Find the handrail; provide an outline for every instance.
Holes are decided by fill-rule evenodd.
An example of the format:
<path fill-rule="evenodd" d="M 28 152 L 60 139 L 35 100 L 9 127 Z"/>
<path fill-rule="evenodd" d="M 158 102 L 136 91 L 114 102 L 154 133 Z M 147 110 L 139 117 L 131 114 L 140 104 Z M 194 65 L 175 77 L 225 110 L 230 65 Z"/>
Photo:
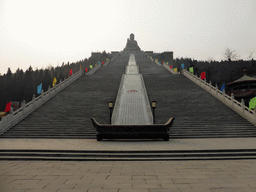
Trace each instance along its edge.
<path fill-rule="evenodd" d="M 219 100 L 227 106 L 236 112 L 243 117 L 256 126 L 256 107 L 254 110 L 250 109 L 246 106 L 245 105 L 243 100 L 240 102 L 236 101 L 233 96 L 230 96 L 225 93 L 225 89 L 224 92 L 222 92 L 217 87 L 212 86 L 210 82 L 210 84 L 198 77 L 184 69 L 183 68 L 182 73 L 183 75 L 189 79 L 208 92 Z"/>
<path fill-rule="evenodd" d="M 73 82 L 83 75 L 83 71 L 81 70 L 69 77 L 63 81 L 62 81 L 57 85 L 49 89 L 45 92 L 42 91 L 42 92 L 39 96 L 35 98 L 34 95 L 32 100 L 26 104 L 22 101 L 22 105 L 20 108 L 13 112 L 12 110 L 9 112 L 11 113 L 1 119 L 0 124 L 0 134 L 2 134 L 10 128 L 26 117 L 26 116 L 30 114 L 39 107 L 53 97 L 62 90 L 66 88 L 68 86 Z"/>

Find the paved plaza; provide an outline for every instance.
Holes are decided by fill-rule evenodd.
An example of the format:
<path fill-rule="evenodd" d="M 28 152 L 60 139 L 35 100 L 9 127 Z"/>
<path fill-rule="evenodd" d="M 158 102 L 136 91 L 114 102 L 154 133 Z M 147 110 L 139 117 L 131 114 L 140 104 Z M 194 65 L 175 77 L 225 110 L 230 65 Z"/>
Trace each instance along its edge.
<path fill-rule="evenodd" d="M 42 162 L 34 161 L 0 161 L 0 170 L 1 192 L 17 191 L 54 192 L 78 191 L 89 192 L 150 192 L 165 192 L 169 191 L 180 192 L 192 191 L 199 192 L 227 191 L 238 192 L 246 191 L 249 192 L 256 191 L 256 160 L 240 160 L 236 161 L 159 161 L 155 162 L 137 161 L 100 161 L 78 162 L 46 161 Z"/>

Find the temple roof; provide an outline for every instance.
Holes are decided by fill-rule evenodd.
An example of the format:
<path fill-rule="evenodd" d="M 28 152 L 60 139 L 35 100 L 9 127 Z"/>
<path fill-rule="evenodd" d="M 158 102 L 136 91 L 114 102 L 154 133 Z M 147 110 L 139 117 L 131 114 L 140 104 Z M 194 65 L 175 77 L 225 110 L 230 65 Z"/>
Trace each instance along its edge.
<path fill-rule="evenodd" d="M 234 81 L 227 84 L 228 85 L 235 84 L 240 82 L 249 81 L 256 81 L 256 78 L 245 75 L 240 78 Z"/>
<path fill-rule="evenodd" d="M 256 80 L 256 78 L 251 77 L 246 75 L 244 75 L 244 76 L 234 81 L 235 82 L 245 81 L 250 80 Z"/>

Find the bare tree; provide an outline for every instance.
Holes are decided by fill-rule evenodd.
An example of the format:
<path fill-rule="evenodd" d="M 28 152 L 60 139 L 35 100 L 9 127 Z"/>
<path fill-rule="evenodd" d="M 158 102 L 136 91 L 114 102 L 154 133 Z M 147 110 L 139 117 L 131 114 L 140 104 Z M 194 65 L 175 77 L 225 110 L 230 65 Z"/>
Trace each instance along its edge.
<path fill-rule="evenodd" d="M 224 53 L 224 58 L 229 61 L 234 60 L 238 58 L 238 56 L 235 52 L 237 51 L 233 50 L 232 51 L 228 48 L 227 48 Z"/>

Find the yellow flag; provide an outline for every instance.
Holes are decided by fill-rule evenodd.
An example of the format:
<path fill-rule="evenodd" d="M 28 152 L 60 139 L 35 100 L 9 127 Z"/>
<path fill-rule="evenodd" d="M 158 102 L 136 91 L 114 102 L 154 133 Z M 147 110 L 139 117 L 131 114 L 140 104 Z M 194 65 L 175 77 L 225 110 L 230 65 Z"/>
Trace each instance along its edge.
<path fill-rule="evenodd" d="M 158 59 L 155 60 L 158 61 Z"/>
<path fill-rule="evenodd" d="M 82 70 L 82 65 L 80 65 L 80 70 Z"/>
<path fill-rule="evenodd" d="M 90 65 L 90 69 L 94 68 L 93 67 L 93 65 Z"/>
<path fill-rule="evenodd" d="M 57 81 L 57 80 L 54 76 L 53 83 L 53 87 L 56 85 Z"/>
<path fill-rule="evenodd" d="M 174 68 L 174 70 L 177 74 L 177 68 Z"/>
<path fill-rule="evenodd" d="M 95 64 L 95 68 L 97 65 L 98 64 Z"/>
<path fill-rule="evenodd" d="M 105 59 L 108 60 L 108 58 Z"/>

